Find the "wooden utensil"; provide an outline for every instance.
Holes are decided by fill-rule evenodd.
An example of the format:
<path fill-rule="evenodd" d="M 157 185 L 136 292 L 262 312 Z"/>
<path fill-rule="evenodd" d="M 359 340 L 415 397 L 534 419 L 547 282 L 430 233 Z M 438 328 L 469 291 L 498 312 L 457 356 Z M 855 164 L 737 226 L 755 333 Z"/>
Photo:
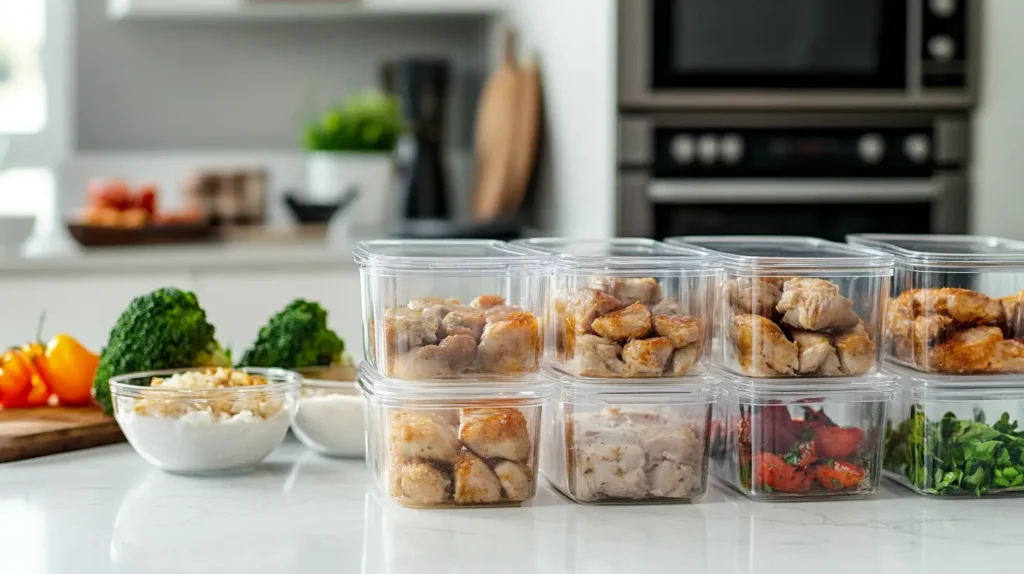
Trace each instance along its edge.
<path fill-rule="evenodd" d="M 519 107 L 519 71 L 516 59 L 516 35 L 509 29 L 505 34 L 503 63 L 484 87 L 477 116 L 475 140 L 476 170 L 474 216 L 478 221 L 488 221 L 496 219 L 501 215 L 508 182 L 516 131 L 515 124 Z"/>
<path fill-rule="evenodd" d="M 0 410 L 0 463 L 77 450 L 125 441 L 117 422 L 97 407 L 42 407 L 27 409 Z"/>
<path fill-rule="evenodd" d="M 506 191 L 502 207 L 503 214 L 515 214 L 519 209 L 527 192 L 536 165 L 541 124 L 541 81 L 539 68 L 536 60 L 532 58 L 520 71 L 518 88 L 519 98 L 512 151 Z"/>

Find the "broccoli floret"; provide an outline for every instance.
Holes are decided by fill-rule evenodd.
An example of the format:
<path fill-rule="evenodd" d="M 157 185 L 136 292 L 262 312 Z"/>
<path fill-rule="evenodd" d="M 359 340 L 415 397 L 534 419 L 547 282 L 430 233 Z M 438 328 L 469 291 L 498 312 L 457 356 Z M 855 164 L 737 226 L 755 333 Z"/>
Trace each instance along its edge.
<path fill-rule="evenodd" d="M 116 375 L 155 370 L 207 366 L 230 366 L 231 362 L 215 337 L 215 329 L 208 321 L 205 313 L 193 293 L 171 288 L 164 288 L 133 299 L 114 325 L 107 345 L 102 352 L 94 383 L 94 397 L 109 415 L 113 410 L 109 387 L 109 379 Z"/>
<path fill-rule="evenodd" d="M 328 366 L 339 363 L 343 358 L 345 347 L 344 341 L 327 326 L 327 312 L 317 303 L 297 299 L 271 318 L 266 325 L 262 327 L 254 344 L 244 354 L 238 366 L 297 368 Z"/>

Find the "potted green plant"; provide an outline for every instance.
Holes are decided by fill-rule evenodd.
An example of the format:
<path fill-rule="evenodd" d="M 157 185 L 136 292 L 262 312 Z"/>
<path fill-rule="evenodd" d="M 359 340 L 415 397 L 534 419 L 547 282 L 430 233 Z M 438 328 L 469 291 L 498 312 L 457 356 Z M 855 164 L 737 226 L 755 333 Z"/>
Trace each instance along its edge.
<path fill-rule="evenodd" d="M 307 187 L 310 199 L 319 202 L 337 201 L 349 188 L 356 187 L 359 195 L 348 211 L 351 220 L 367 226 L 376 226 L 388 223 L 391 203 L 389 189 L 390 180 L 394 170 L 393 153 L 404 128 L 398 102 L 394 97 L 376 92 L 371 92 L 350 97 L 341 104 L 330 109 L 317 120 L 307 125 L 304 135 L 305 146 L 308 152 L 307 165 Z"/>

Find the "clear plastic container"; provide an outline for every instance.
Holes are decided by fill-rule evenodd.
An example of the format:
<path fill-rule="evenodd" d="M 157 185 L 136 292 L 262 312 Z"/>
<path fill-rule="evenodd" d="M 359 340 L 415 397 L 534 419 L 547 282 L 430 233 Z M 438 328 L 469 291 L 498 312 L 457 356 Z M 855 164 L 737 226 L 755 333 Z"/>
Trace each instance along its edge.
<path fill-rule="evenodd" d="M 172 386 L 176 374 L 211 373 L 218 377 L 230 376 L 232 369 L 182 369 L 123 375 L 110 379 L 115 417 L 129 443 L 149 463 L 165 471 L 184 474 L 216 474 L 250 470 L 283 441 L 294 415 L 300 380 L 298 373 L 279 369 L 247 368 L 233 370 L 262 379 L 266 383 L 243 386 L 225 386 L 218 388 L 185 388 Z M 153 386 L 158 378 L 163 380 L 159 386 Z"/>
<path fill-rule="evenodd" d="M 893 270 L 892 256 L 856 247 L 807 237 L 690 237 L 667 239 L 670 244 L 698 246 L 719 254 L 723 268 L 714 333 L 714 362 L 735 374 L 755 378 L 846 377 L 875 373 L 879 368 L 881 327 Z"/>
<path fill-rule="evenodd" d="M 1008 374 L 1012 377 L 1024 372 L 1024 243 L 995 237 L 935 235 L 881 235 L 866 234 L 847 236 L 849 242 L 895 255 L 896 271 L 885 324 L 886 356 L 889 360 L 922 372 L 955 375 L 986 374 Z"/>
<path fill-rule="evenodd" d="M 711 472 L 716 478 L 754 500 L 798 500 L 866 496 L 877 491 L 881 476 L 882 445 L 887 408 L 893 391 L 893 377 L 881 374 L 862 376 L 857 382 L 838 383 L 833 379 L 809 379 L 785 385 L 766 385 L 761 381 L 727 376 L 714 409 L 711 445 Z"/>
<path fill-rule="evenodd" d="M 716 259 L 703 250 L 674 247 L 648 239 L 579 240 L 546 238 L 517 241 L 519 245 L 552 255 L 554 268 L 547 307 L 547 359 L 567 374 L 594 379 L 676 377 L 706 373 L 708 360 L 704 351 L 708 347 L 714 285 L 718 269 Z"/>
<path fill-rule="evenodd" d="M 454 381 L 444 386 L 414 385 L 383 377 L 365 363 L 360 369 L 359 386 L 366 398 L 367 440 L 367 465 L 384 493 L 393 500 L 408 507 L 441 508 L 494 506 L 517 506 L 532 499 L 536 493 L 539 452 L 540 427 L 545 406 L 550 399 L 550 387 L 537 383 L 518 385 L 491 385 Z"/>
<path fill-rule="evenodd" d="M 350 458 L 363 458 L 365 453 L 365 400 L 354 381 L 337 381 L 314 379 L 307 376 L 302 380 L 296 415 L 292 423 L 292 430 L 302 443 L 315 452 L 329 457 Z"/>
<path fill-rule="evenodd" d="M 969 381 L 954 377 L 923 376 L 910 370 L 896 367 L 891 370 L 900 377 L 889 414 L 883 464 L 887 476 L 922 495 L 938 497 L 1024 496 L 1024 428 L 1017 427 L 1024 424 L 1024 381 L 977 377 Z"/>
<path fill-rule="evenodd" d="M 709 427 L 712 404 L 716 396 L 716 380 L 706 376 L 688 378 L 685 383 L 638 384 L 609 381 L 594 383 L 551 370 L 546 375 L 555 385 L 556 399 L 546 422 L 543 473 L 555 488 L 578 503 L 600 504 L 677 503 L 694 501 L 705 493 L 707 485 Z"/>
<path fill-rule="evenodd" d="M 386 376 L 408 380 L 480 378 L 514 379 L 538 372 L 543 349 L 543 335 L 540 325 L 549 273 L 548 257 L 498 241 L 456 240 L 381 240 L 359 242 L 354 250 L 356 262 L 360 265 L 365 334 L 364 349 L 367 360 Z"/>

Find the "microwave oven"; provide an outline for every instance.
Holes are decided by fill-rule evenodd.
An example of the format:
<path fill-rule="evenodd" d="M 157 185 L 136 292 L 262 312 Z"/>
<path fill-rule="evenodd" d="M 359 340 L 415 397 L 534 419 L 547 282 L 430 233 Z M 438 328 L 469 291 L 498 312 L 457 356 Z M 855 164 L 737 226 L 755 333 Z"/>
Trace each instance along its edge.
<path fill-rule="evenodd" d="M 624 110 L 690 109 L 962 109 L 973 105 L 976 82 L 980 1 L 976 0 L 619 0 L 619 103 Z"/>

